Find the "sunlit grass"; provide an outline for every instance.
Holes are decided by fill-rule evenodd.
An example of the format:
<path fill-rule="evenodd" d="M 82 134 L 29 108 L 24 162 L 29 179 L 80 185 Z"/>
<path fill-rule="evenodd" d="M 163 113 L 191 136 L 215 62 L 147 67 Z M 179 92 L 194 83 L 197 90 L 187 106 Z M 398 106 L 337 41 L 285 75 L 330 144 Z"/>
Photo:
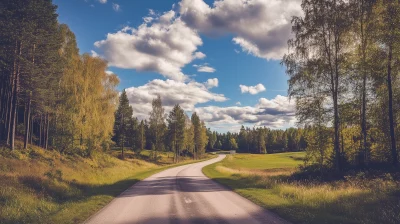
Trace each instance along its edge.
<path fill-rule="evenodd" d="M 98 153 L 89 158 L 84 158 L 77 156 L 66 156 L 54 151 L 48 151 L 32 146 L 28 151 L 16 150 L 12 152 L 5 148 L 0 148 L 0 223 L 81 223 L 134 183 L 166 168 L 174 166 L 171 156 L 164 153 L 160 154 L 160 161 L 154 163 L 146 159 L 150 152 L 144 151 L 142 156 L 135 156 L 133 152 L 126 151 L 126 160 L 119 160 L 115 155 L 119 152 L 109 152 L 112 154 Z M 194 162 L 186 160 L 180 164 Z"/>
<path fill-rule="evenodd" d="M 286 219 L 295 223 L 400 223 L 400 193 L 399 188 L 400 184 L 388 176 L 371 179 L 353 177 L 349 177 L 345 180 L 340 180 L 324 183 L 296 180 L 292 180 L 289 176 L 296 171 L 296 166 L 303 163 L 298 159 L 303 157 L 303 153 L 282 153 L 269 155 L 252 155 L 246 154 L 230 156 L 219 163 L 205 167 L 203 171 L 206 175 L 223 184 L 260 205 L 277 213 Z"/>

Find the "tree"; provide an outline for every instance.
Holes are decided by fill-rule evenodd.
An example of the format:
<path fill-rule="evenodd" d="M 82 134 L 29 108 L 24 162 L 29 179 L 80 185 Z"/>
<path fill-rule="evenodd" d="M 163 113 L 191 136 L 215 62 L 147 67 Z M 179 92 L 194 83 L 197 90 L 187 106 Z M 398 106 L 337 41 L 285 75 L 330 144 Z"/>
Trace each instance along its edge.
<path fill-rule="evenodd" d="M 130 124 L 128 128 L 129 128 L 127 132 L 128 141 L 128 145 L 131 146 L 133 151 L 140 151 L 139 148 L 138 144 L 139 140 L 138 139 L 140 135 L 139 134 L 139 123 L 137 118 L 133 118 L 131 119 L 130 120 Z"/>
<path fill-rule="evenodd" d="M 232 150 L 237 150 L 238 148 L 238 146 L 235 139 L 233 138 L 231 138 L 230 141 L 230 143 Z"/>
<path fill-rule="evenodd" d="M 209 129 L 207 131 L 208 139 L 209 139 L 207 148 L 209 149 L 207 150 L 213 150 L 217 139 L 216 134 L 217 133 L 213 132 Z"/>
<path fill-rule="evenodd" d="M 18 111 L 23 105 L 24 111 L 24 119 L 21 123 L 25 126 L 24 131 L 24 148 L 27 148 L 31 126 L 32 111 L 42 110 L 41 112 L 45 111 L 45 116 L 47 123 L 45 130 L 46 135 L 43 146 L 47 148 L 48 144 L 48 135 L 50 114 L 55 102 L 55 87 L 60 76 L 60 70 L 58 52 L 62 42 L 59 36 L 56 8 L 51 1 L 28 0 L 18 0 L 14 1 L 2 1 L 0 4 L 0 10 L 2 14 L 0 21 L 0 38 L 2 41 L 2 47 L 0 51 L 1 63 L 2 61 L 1 78 L 2 82 L 0 94 L 0 121 L 1 125 L 0 130 L 0 137 L 6 140 L 12 150 L 15 148 L 15 138 L 19 121 L 17 121 Z"/>
<path fill-rule="evenodd" d="M 240 130 L 239 135 L 238 147 L 241 153 L 242 152 L 248 152 L 247 132 L 246 131 L 243 125 L 242 125 Z"/>
<path fill-rule="evenodd" d="M 375 8 L 376 14 L 380 16 L 377 25 L 377 38 L 379 43 L 383 44 L 384 51 L 386 52 L 386 58 L 387 68 L 386 72 L 387 76 L 386 81 L 387 81 L 388 107 L 389 128 L 391 147 L 391 151 L 392 163 L 394 166 L 398 166 L 398 154 L 396 146 L 395 127 L 396 126 L 394 116 L 393 103 L 393 99 L 392 74 L 394 66 L 393 63 L 395 58 L 397 58 L 400 54 L 400 53 L 397 53 L 399 48 L 398 40 L 400 39 L 400 29 L 398 25 L 395 25 L 400 23 L 400 2 L 393 0 L 380 0 Z"/>
<path fill-rule="evenodd" d="M 178 104 L 174 106 L 174 107 L 170 113 L 167 120 L 168 126 L 168 137 L 170 145 L 173 150 L 175 154 L 174 161 L 176 162 L 174 163 L 179 162 L 180 158 L 180 154 L 182 150 L 185 146 L 185 131 L 186 125 L 185 121 L 186 121 L 185 113 Z"/>
<path fill-rule="evenodd" d="M 133 110 L 131 106 L 129 105 L 129 101 L 125 90 L 123 90 L 119 98 L 119 103 L 118 108 L 115 114 L 114 134 L 114 140 L 116 141 L 117 145 L 121 147 L 121 155 L 123 159 L 124 157 L 124 147 L 127 142 L 128 136 L 128 132 L 132 123 L 133 115 Z"/>
<path fill-rule="evenodd" d="M 146 140 L 145 125 L 144 121 L 142 120 L 140 123 L 138 130 L 138 134 L 137 141 L 138 139 L 137 147 L 139 151 L 141 151 L 145 149 L 146 144 Z"/>
<path fill-rule="evenodd" d="M 265 136 L 265 132 L 263 128 L 259 128 L 257 131 L 257 143 L 258 153 L 262 154 L 266 154 L 266 149 Z"/>
<path fill-rule="evenodd" d="M 153 158 L 157 160 L 157 151 L 162 148 L 163 148 L 164 136 L 166 127 L 165 122 L 165 118 L 164 109 L 162 106 L 161 96 L 159 95 L 158 94 L 157 98 L 153 99 L 152 104 L 152 110 L 150 113 L 149 124 L 150 122 L 150 131 L 153 135 L 154 139 L 153 145 L 154 144 Z"/>
<path fill-rule="evenodd" d="M 193 125 L 193 131 L 194 135 L 193 136 L 194 148 L 193 157 L 194 159 L 198 159 L 198 153 L 201 147 L 201 122 L 196 112 L 194 112 L 191 117 L 192 127 Z"/>
<path fill-rule="evenodd" d="M 369 0 L 354 0 L 350 3 L 352 6 L 354 18 L 354 33 L 357 38 L 358 46 L 356 50 L 355 49 L 357 59 L 356 60 L 356 70 L 359 75 L 357 77 L 357 81 L 361 78 L 361 115 L 360 124 L 362 139 L 362 144 L 359 157 L 360 157 L 360 164 L 363 165 L 368 163 L 369 157 L 369 152 L 367 139 L 367 105 L 368 101 L 367 96 L 367 82 L 371 74 L 371 69 L 369 65 L 368 55 L 370 54 L 373 37 L 373 7 L 375 1 Z"/>
<path fill-rule="evenodd" d="M 203 156 L 206 151 L 206 147 L 209 140 L 208 138 L 207 131 L 207 127 L 206 127 L 204 122 L 202 121 L 201 120 L 200 127 L 200 135 L 198 153 L 200 157 Z"/>
<path fill-rule="evenodd" d="M 332 121 L 334 130 L 334 165 L 336 169 L 341 170 L 342 166 L 342 157 L 340 147 L 340 124 L 339 99 L 344 92 L 342 80 L 346 73 L 345 60 L 347 53 L 349 42 L 347 38 L 351 25 L 349 5 L 347 1 L 337 0 L 332 1 L 326 0 L 312 0 L 308 1 L 304 0 L 302 3 L 302 8 L 304 13 L 304 17 L 293 17 L 293 32 L 295 37 L 289 43 L 292 53 L 284 56 L 283 62 L 287 68 L 286 72 L 290 76 L 289 85 L 289 96 L 299 98 L 310 98 L 318 96 L 326 98 L 330 97 L 333 107 Z M 314 91 L 308 91 L 310 86 L 318 86 L 320 91 L 316 95 Z M 314 95 L 309 94 L 314 93 Z"/>

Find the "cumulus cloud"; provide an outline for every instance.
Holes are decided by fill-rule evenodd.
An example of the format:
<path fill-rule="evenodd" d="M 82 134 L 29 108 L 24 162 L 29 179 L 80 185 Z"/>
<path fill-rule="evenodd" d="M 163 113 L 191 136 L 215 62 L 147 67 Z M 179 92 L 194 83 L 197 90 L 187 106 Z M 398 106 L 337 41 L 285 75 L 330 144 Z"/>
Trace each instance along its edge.
<path fill-rule="evenodd" d="M 106 39 L 95 42 L 95 46 L 98 48 L 99 54 L 107 60 L 110 66 L 127 69 L 135 69 L 138 71 L 147 71 L 156 72 L 170 79 L 181 81 L 187 80 L 187 76 L 181 71 L 182 67 L 196 59 L 201 59 L 205 57 L 205 54 L 197 51 L 198 46 L 203 44 L 198 32 L 190 28 L 172 11 L 167 12 L 162 15 L 157 17 L 152 9 L 149 14 L 154 20 L 151 24 L 149 18 L 145 19 L 144 23 L 137 28 L 130 27 L 126 27 L 115 33 L 109 33 Z"/>
<path fill-rule="evenodd" d="M 214 79 L 208 79 L 206 83 L 205 84 L 207 88 L 211 88 L 218 87 L 219 83 L 219 80 L 216 78 L 212 78 Z"/>
<path fill-rule="evenodd" d="M 97 0 L 102 4 L 108 3 L 107 2 L 107 0 Z"/>
<path fill-rule="evenodd" d="M 241 102 L 236 102 L 236 105 L 240 106 L 241 104 Z"/>
<path fill-rule="evenodd" d="M 239 86 L 241 90 L 241 93 L 249 93 L 253 95 L 257 94 L 261 92 L 266 91 L 266 88 L 261 84 L 257 84 L 256 86 L 252 86 L 240 85 Z"/>
<path fill-rule="evenodd" d="M 296 121 L 295 114 L 295 104 L 293 101 L 289 101 L 288 97 L 279 95 L 270 100 L 265 98 L 261 98 L 258 103 L 252 107 L 248 106 L 244 107 L 237 106 L 227 107 L 222 107 L 212 106 L 195 108 L 195 110 L 204 121 L 210 126 L 214 128 L 221 125 L 225 126 L 229 125 L 232 126 L 246 124 L 258 126 L 265 126 L 273 128 L 282 128 L 286 125 L 294 125 Z"/>
<path fill-rule="evenodd" d="M 295 116 L 295 101 L 289 101 L 288 97 L 279 95 L 272 99 L 260 98 L 257 104 L 253 106 L 240 106 L 240 102 L 235 103 L 237 106 L 226 107 L 212 106 L 207 106 L 199 107 L 199 104 L 214 102 L 223 102 L 228 100 L 224 95 L 211 92 L 209 88 L 218 86 L 218 79 L 210 79 L 204 83 L 200 83 L 193 81 L 186 83 L 173 80 L 163 80 L 155 79 L 142 86 L 127 88 L 126 91 L 129 101 L 133 108 L 134 116 L 140 119 L 148 119 L 151 109 L 151 102 L 158 94 L 161 95 L 162 101 L 167 114 L 170 112 L 175 104 L 179 104 L 186 112 L 197 112 L 203 121 L 205 121 L 207 126 L 216 129 L 237 131 L 241 125 L 260 126 L 266 126 L 272 128 L 282 128 L 290 125 L 294 125 L 296 121 Z"/>
<path fill-rule="evenodd" d="M 205 103 L 212 101 L 219 102 L 227 101 L 227 98 L 222 94 L 218 94 L 214 93 L 209 90 L 210 85 L 214 87 L 218 85 L 218 79 L 211 79 L 204 83 L 200 83 L 192 81 L 187 83 L 171 80 L 163 80 L 155 79 L 144 85 L 143 86 L 127 88 L 126 91 L 129 101 L 133 108 L 134 115 L 140 119 L 147 119 L 151 110 L 151 102 L 159 93 L 162 99 L 163 105 L 168 113 L 172 109 L 175 104 L 179 104 L 186 111 L 193 111 L 196 104 Z"/>
<path fill-rule="evenodd" d="M 118 10 L 119 12 L 121 8 L 119 4 L 113 3 L 112 6 L 114 11 L 118 12 Z"/>
<path fill-rule="evenodd" d="M 180 12 L 182 20 L 189 26 L 198 30 L 203 33 L 214 36 L 230 34 L 234 34 L 233 42 L 241 47 L 243 51 L 265 59 L 281 59 L 287 48 L 287 40 L 290 36 L 291 30 L 291 20 L 292 16 L 301 14 L 300 0 L 225 0 L 215 1 L 212 7 L 202 0 L 182 0 L 180 3 Z"/>
<path fill-rule="evenodd" d="M 211 67 L 206 63 L 205 64 L 199 65 L 196 64 L 192 66 L 195 67 L 196 67 L 198 72 L 210 73 L 214 73 L 216 70 L 215 68 Z"/>

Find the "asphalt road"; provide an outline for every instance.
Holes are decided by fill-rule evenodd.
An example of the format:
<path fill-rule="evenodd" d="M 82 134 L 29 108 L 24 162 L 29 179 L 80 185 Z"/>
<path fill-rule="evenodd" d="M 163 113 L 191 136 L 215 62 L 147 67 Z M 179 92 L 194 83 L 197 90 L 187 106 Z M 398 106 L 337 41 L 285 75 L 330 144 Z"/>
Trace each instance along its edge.
<path fill-rule="evenodd" d="M 258 223 L 262 224 L 275 223 L 287 223 L 274 214 L 265 210 L 257 205 L 220 185 L 205 176 L 202 172 L 203 167 L 221 160 L 226 156 L 220 155 L 219 157 L 211 160 L 169 169 L 154 175 L 134 185 L 124 192 L 96 214 L 84 223 L 97 224 L 105 223 L 109 224 L 148 223 L 150 224 L 163 223 L 220 223 L 245 224 Z"/>

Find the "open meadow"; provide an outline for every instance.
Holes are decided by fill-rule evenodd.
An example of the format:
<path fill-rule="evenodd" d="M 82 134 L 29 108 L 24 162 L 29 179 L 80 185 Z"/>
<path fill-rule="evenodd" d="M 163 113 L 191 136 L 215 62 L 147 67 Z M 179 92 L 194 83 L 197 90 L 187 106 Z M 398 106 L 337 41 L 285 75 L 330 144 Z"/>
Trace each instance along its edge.
<path fill-rule="evenodd" d="M 302 159 L 305 155 L 301 152 L 291 153 L 269 154 L 264 155 L 244 154 L 229 155 L 221 162 L 206 167 L 202 170 L 207 176 L 231 189 L 254 202 L 278 214 L 282 217 L 294 223 L 384 223 L 400 223 L 400 184 L 397 173 L 387 173 L 375 171 L 350 173 L 339 179 L 322 181 L 304 178 L 303 174 L 298 167 L 303 164 Z"/>

